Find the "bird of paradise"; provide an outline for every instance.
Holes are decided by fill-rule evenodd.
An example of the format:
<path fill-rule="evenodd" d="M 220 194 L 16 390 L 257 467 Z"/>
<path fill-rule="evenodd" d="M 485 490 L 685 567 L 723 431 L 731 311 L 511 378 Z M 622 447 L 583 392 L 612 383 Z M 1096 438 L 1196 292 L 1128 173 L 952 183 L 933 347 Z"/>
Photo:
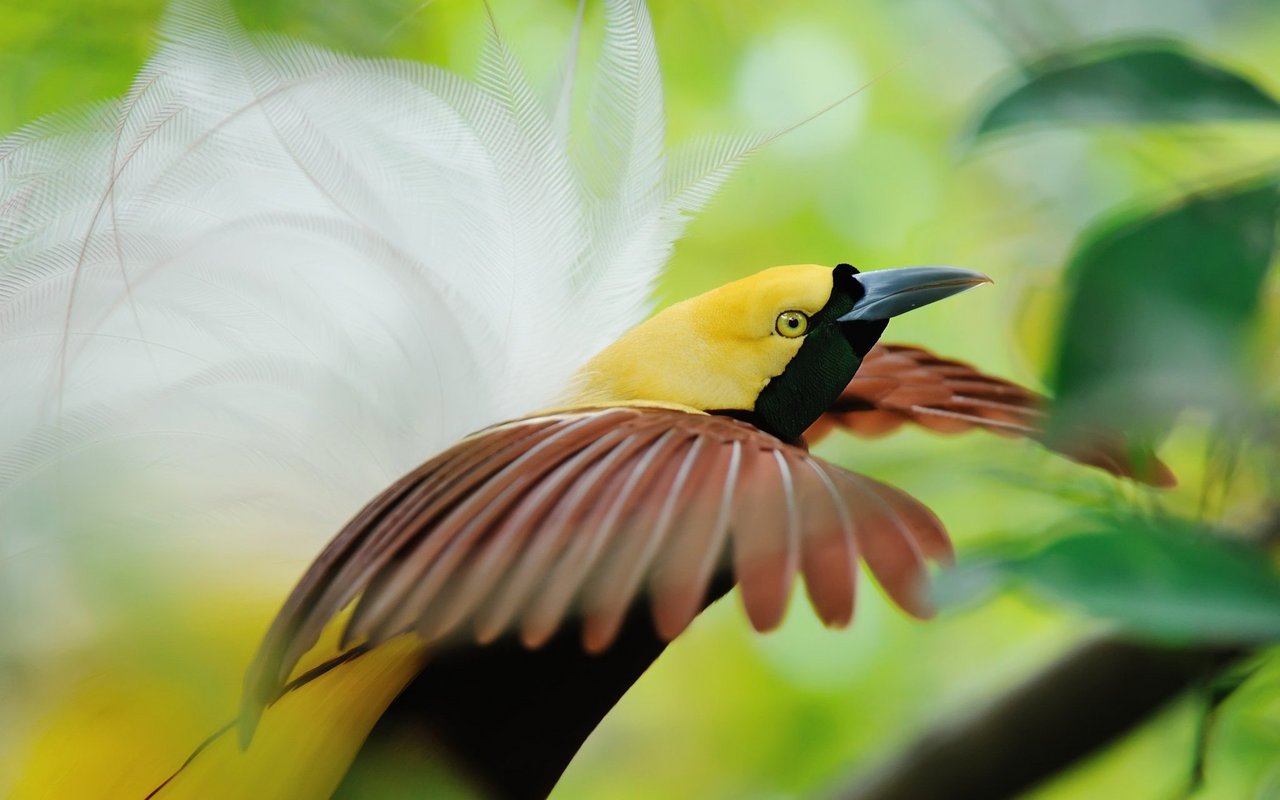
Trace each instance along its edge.
<path fill-rule="evenodd" d="M 227 658 L 248 669 L 239 710 L 175 707 L 132 666 L 113 659 L 110 626 L 64 636 L 56 657 L 90 653 L 92 678 L 69 671 L 45 701 L 27 703 L 10 781 L 15 797 L 329 797 L 380 719 L 412 717 L 485 789 L 506 796 L 545 795 L 597 720 L 697 613 L 736 585 L 750 623 L 762 632 L 779 624 L 797 578 L 825 624 L 851 622 L 860 560 L 903 611 L 927 617 L 926 563 L 953 555 L 942 522 L 907 493 L 813 456 L 807 446 L 834 429 L 877 436 L 908 424 L 1038 438 L 1043 397 L 920 348 L 879 342 L 890 318 L 987 281 L 972 270 L 934 266 L 860 271 L 847 264 L 772 267 L 649 316 L 651 290 L 687 220 L 769 135 L 712 141 L 667 154 L 656 43 L 639 0 L 605 0 L 606 26 L 585 128 L 573 125 L 577 29 L 551 92 L 535 91 L 492 26 L 474 80 L 420 63 L 355 59 L 289 40 L 245 34 L 223 4 L 179 1 L 168 13 L 162 46 L 121 101 L 43 121 L 0 142 L 0 312 L 3 523 L 9 548 L 108 553 L 172 578 L 165 602 L 204 593 L 199 616 L 161 622 L 194 638 L 231 636 Z M 1140 472 L 1125 446 L 1095 437 L 1061 447 L 1072 459 L 1162 484 L 1163 468 Z"/>

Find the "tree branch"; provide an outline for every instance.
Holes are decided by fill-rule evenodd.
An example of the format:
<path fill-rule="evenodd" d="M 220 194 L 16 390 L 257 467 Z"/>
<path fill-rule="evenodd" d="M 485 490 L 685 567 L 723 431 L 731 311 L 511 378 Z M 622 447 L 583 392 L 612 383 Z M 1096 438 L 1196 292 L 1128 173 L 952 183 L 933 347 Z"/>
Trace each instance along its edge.
<path fill-rule="evenodd" d="M 1135 728 L 1181 693 L 1242 657 L 1243 651 L 1231 649 L 1172 649 L 1114 638 L 1103 638 L 1083 645 L 986 708 L 926 734 L 895 759 L 839 796 L 843 800 L 969 800 L 1013 797 L 1074 764 Z"/>

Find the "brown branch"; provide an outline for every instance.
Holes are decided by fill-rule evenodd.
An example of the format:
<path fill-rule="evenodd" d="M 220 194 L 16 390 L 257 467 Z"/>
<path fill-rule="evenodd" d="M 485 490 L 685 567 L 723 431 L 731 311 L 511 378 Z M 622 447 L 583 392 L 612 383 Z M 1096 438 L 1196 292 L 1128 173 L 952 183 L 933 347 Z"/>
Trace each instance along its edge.
<path fill-rule="evenodd" d="M 1135 728 L 1180 694 L 1241 658 L 1242 650 L 1165 648 L 1105 637 L 1083 645 L 986 708 L 925 734 L 895 759 L 840 795 L 841 800 L 991 800 L 1016 796 L 1078 762 Z"/>

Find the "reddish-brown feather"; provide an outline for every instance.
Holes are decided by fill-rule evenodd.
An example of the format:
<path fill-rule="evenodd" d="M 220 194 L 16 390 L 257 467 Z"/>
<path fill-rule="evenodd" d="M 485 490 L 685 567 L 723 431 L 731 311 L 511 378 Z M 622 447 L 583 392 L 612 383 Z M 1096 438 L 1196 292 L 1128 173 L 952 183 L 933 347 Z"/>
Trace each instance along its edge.
<path fill-rule="evenodd" d="M 700 477 L 696 475 L 689 495 L 700 498 L 700 502 L 691 502 L 683 509 L 681 529 L 663 552 L 658 553 L 649 581 L 652 613 L 658 634 L 670 640 L 683 631 L 701 609 L 713 576 L 722 563 L 741 471 L 744 448 L 742 441 L 730 440 L 714 448 L 714 460 Z"/>
<path fill-rule="evenodd" d="M 852 620 L 856 595 L 858 553 L 852 515 L 836 487 L 822 469 L 811 460 L 798 460 L 793 473 L 797 476 L 797 495 L 804 521 L 801 530 L 801 571 L 804 576 L 806 591 L 815 610 L 824 623 L 831 626 L 845 626 Z"/>
<path fill-rule="evenodd" d="M 657 553 L 664 545 L 678 519 L 678 503 L 688 503 L 687 488 L 706 445 L 705 439 L 691 437 L 678 455 L 672 457 L 671 466 L 653 486 L 646 500 L 625 523 L 617 544 L 605 557 L 584 592 L 584 644 L 590 652 L 600 652 L 608 647 L 616 636 Z"/>
<path fill-rule="evenodd" d="M 783 460 L 770 457 L 748 458 L 744 464 L 739 497 L 731 524 L 734 571 L 740 587 L 740 597 L 752 625 L 759 631 L 771 630 L 780 623 L 786 608 L 799 557 L 799 535 L 793 476 Z"/>
<path fill-rule="evenodd" d="M 432 537 L 419 537 L 420 545 L 406 554 L 402 563 L 383 567 L 397 580 L 382 598 L 389 607 L 371 615 L 381 619 L 376 627 L 356 633 L 374 639 L 384 639 L 415 626 L 429 640 L 446 633 L 445 619 L 437 614 L 450 604 L 432 602 L 447 583 L 474 566 L 475 558 L 468 559 L 477 545 L 493 531 L 529 489 L 568 457 L 584 449 L 598 434 L 589 417 L 565 422 L 548 430 L 547 434 L 441 518 Z M 431 547 L 432 540 L 443 542 L 443 548 Z"/>
<path fill-rule="evenodd" d="M 504 473 L 511 473 L 516 465 L 528 465 L 530 457 L 551 445 L 574 425 L 582 425 L 586 420 L 557 421 L 518 441 L 531 443 L 512 460 L 497 463 L 492 459 L 480 464 L 462 479 L 442 491 L 431 502 L 419 502 L 423 507 L 409 522 L 389 533 L 390 544 L 370 566 L 375 571 L 347 626 L 343 641 L 366 639 L 379 641 L 410 627 L 414 618 L 405 607 L 412 594 L 433 594 L 445 575 L 438 572 L 433 580 L 426 580 L 426 573 L 441 560 L 449 560 L 459 537 L 468 533 L 467 523 L 474 514 L 489 513 L 499 494 L 511 487 L 499 477 Z M 423 529 L 433 530 L 434 535 L 429 537 L 419 535 Z"/>
<path fill-rule="evenodd" d="M 657 436 L 656 431 L 647 436 L 638 435 L 635 430 L 627 430 L 617 442 L 611 444 L 608 452 L 585 468 L 578 478 L 560 494 L 542 501 L 544 507 L 531 512 L 531 519 L 521 524 L 527 527 L 526 545 L 522 552 L 512 554 L 513 561 L 504 581 L 496 587 L 495 595 L 481 603 L 475 627 L 478 641 L 487 643 L 505 632 L 519 612 L 526 605 L 533 593 L 541 589 L 547 571 L 567 545 L 575 530 L 574 523 L 580 521 L 582 509 L 590 504 L 605 481 L 614 474 L 609 470 Z M 532 519 L 534 515 L 544 521 L 535 528 Z"/>
<path fill-rule="evenodd" d="M 332 584 L 343 594 L 329 597 L 317 602 L 312 626 L 317 637 L 326 622 L 363 589 L 363 595 L 342 635 L 342 646 L 346 647 L 365 626 L 364 615 L 374 607 L 370 601 L 378 595 L 377 586 L 391 577 L 382 571 L 406 545 L 406 534 L 431 523 L 441 511 L 464 494 L 494 475 L 504 464 L 502 456 L 522 444 L 537 439 L 556 423 L 547 419 L 523 428 L 517 426 L 493 431 L 481 441 L 465 440 L 437 459 L 443 463 L 439 471 L 440 479 L 421 486 L 401 504 L 400 513 L 390 517 L 378 528 L 373 530 L 359 557 L 350 559 L 345 569 L 332 579 Z"/>
<path fill-rule="evenodd" d="M 894 515 L 903 523 L 901 528 L 912 540 L 917 550 L 927 559 L 947 565 L 954 563 L 955 555 L 953 545 L 942 523 L 930 509 L 902 491 L 864 476 L 857 476 L 890 507 Z"/>
<path fill-rule="evenodd" d="M 817 420 L 804 436 L 812 444 L 839 427 L 868 438 L 886 435 L 909 422 L 940 433 L 957 433 L 979 428 L 1003 435 L 1029 437 L 1080 463 L 1157 486 L 1172 486 L 1176 481 L 1171 471 L 1148 451 L 1132 451 L 1122 437 L 1107 431 L 1079 432 L 1062 440 L 1046 441 L 1043 428 L 1047 398 L 1010 382 L 982 373 L 964 363 L 941 358 L 920 347 L 880 343 L 868 353 L 858 371 L 829 412 Z"/>
<path fill-rule="evenodd" d="M 273 622 L 247 674 L 245 696 L 248 729 L 260 709 L 275 698 L 280 686 L 287 682 L 298 659 L 313 646 L 329 621 L 368 586 L 357 576 L 370 559 L 381 552 L 385 532 L 399 530 L 417 504 L 414 496 L 430 496 L 429 489 L 456 481 L 474 465 L 515 444 L 527 432 L 508 430 L 487 435 L 482 442 L 465 440 L 401 478 L 366 506 L 328 545 L 304 575 Z"/>
<path fill-rule="evenodd" d="M 617 407 L 581 410 L 520 421 L 475 434 L 411 473 L 357 514 L 307 572 L 277 618 L 249 677 L 251 709 L 271 701 L 299 658 L 349 602 L 359 598 L 343 638 L 373 645 L 411 629 L 433 642 L 468 624 L 481 642 L 515 631 L 531 647 L 551 638 L 571 611 L 585 614 L 584 643 L 592 651 L 608 647 L 642 588 L 647 588 L 658 633 L 669 638 L 682 631 L 703 606 L 714 573 L 732 564 L 751 623 L 763 631 L 780 623 L 797 573 L 802 573 L 818 615 L 828 624 L 846 624 L 852 616 L 859 552 L 890 595 L 912 613 L 925 613 L 914 592 L 924 579 L 924 555 L 948 556 L 951 550 L 934 516 L 908 496 L 826 463 L 743 422 L 726 417 L 652 408 Z"/>
<path fill-rule="evenodd" d="M 913 616 L 926 619 L 932 612 L 924 597 L 923 584 L 927 574 L 924 555 L 917 543 L 919 536 L 910 531 L 908 522 L 899 514 L 895 504 L 888 501 L 880 490 L 881 485 L 863 476 L 835 469 L 833 476 L 844 491 L 852 493 L 852 503 L 858 510 L 856 528 L 862 557 L 877 580 L 894 602 Z"/>
<path fill-rule="evenodd" d="M 481 644 L 490 641 L 498 635 L 506 624 L 506 619 L 494 626 L 488 600 L 497 595 L 500 589 L 499 582 L 507 573 L 540 525 L 583 474 L 620 443 L 627 431 L 615 428 L 560 465 L 534 490 L 526 494 L 484 545 L 460 588 L 457 599 L 444 614 L 454 623 L 467 616 L 474 609 L 476 613 L 476 638 Z"/>
<path fill-rule="evenodd" d="M 550 638 L 558 628 L 590 572 L 613 543 L 629 512 L 668 465 L 667 461 L 684 441 L 675 428 L 670 426 L 652 445 L 639 454 L 637 459 L 625 465 L 604 488 L 597 502 L 589 509 L 558 562 L 547 576 L 540 594 L 535 597 L 521 624 L 521 637 L 526 646 L 538 647 Z"/>

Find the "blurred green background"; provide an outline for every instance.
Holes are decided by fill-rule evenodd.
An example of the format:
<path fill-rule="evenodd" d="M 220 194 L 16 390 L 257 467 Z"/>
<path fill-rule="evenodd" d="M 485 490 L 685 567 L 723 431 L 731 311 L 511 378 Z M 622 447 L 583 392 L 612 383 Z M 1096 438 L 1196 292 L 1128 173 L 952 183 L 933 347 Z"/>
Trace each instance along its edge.
<path fill-rule="evenodd" d="M 705 134 L 766 131 L 791 125 L 862 86 L 856 96 L 763 150 L 743 167 L 682 240 L 658 296 L 669 303 L 773 264 L 850 262 L 862 268 L 947 263 L 983 270 L 996 284 L 893 323 L 884 340 L 918 344 L 1040 389 L 1051 380 L 1064 304 L 1071 295 L 1064 273 L 1086 229 L 1125 209 L 1158 207 L 1196 189 L 1252 174 L 1280 157 L 1280 128 L 1263 122 L 1207 120 L 1191 126 L 1049 125 L 1018 135 L 974 136 L 985 109 L 1029 76 L 1043 55 L 1121 37 L 1168 36 L 1273 95 L 1280 91 L 1280 5 L 1262 0 L 823 0 L 796 4 L 742 0 L 651 3 L 664 77 L 670 142 Z M 559 798 L 790 797 L 821 795 L 852 781 L 919 735 L 982 704 L 1106 625 L 1016 591 L 947 611 L 928 625 L 906 620 L 865 583 L 856 625 L 848 631 L 824 631 L 802 602 L 794 603 L 784 628 L 765 637 L 753 634 L 732 597 L 705 613 L 636 686 L 590 739 L 558 787 Z M 1265 456 L 1246 456 L 1225 482 L 1214 465 L 1221 419 L 1195 408 L 1182 414 L 1159 452 L 1180 476 L 1180 488 L 1156 494 L 1071 464 L 1030 445 L 977 434 L 952 439 L 912 430 L 875 443 L 835 436 L 820 447 L 822 455 L 910 491 L 939 513 L 966 554 L 1047 540 L 1072 528 L 1082 511 L 1146 508 L 1244 531 L 1261 520 L 1274 479 Z M 0 131 L 8 132 L 51 111 L 120 95 L 151 51 L 164 3 L 154 0 L 0 2 Z M 468 73 L 475 65 L 486 12 L 480 0 L 306 2 L 299 0 L 234 3 L 249 29 L 277 31 L 352 53 L 426 60 Z M 1187 792 L 1200 706 L 1194 698 L 1176 703 L 1129 738 L 1030 794 L 1037 798 L 1174 798 Z M 1206 781 L 1194 796 L 1229 800 L 1280 796 L 1280 671 L 1271 664 L 1223 703 L 1209 745 Z M 536 78 L 550 75 L 573 21 L 573 2 L 493 0 L 499 28 Z M 1273 278 L 1263 284 L 1258 321 L 1248 340 L 1251 399 L 1276 405 L 1280 299 Z M 413 765 L 393 764 L 363 785 L 365 796 L 413 796 Z M 598 36 L 600 8 L 588 2 L 587 49 Z"/>

